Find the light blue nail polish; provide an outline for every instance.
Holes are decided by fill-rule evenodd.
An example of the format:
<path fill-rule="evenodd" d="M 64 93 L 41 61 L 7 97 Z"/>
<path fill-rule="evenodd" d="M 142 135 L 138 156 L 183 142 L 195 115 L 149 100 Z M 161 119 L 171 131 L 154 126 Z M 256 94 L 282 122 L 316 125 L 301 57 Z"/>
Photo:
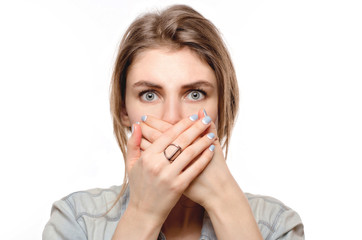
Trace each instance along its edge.
<path fill-rule="evenodd" d="M 147 119 L 147 115 L 143 115 L 141 118 L 141 119 L 144 123 Z"/>
<path fill-rule="evenodd" d="M 141 122 L 136 121 L 138 122 L 136 122 L 134 123 L 139 125 L 140 123 Z"/>
<path fill-rule="evenodd" d="M 208 116 L 207 116 L 203 118 L 202 121 L 203 124 L 209 124 L 211 122 L 211 118 Z"/>
<path fill-rule="evenodd" d="M 215 137 L 214 133 L 208 133 L 207 136 L 210 140 L 214 138 Z"/>
<path fill-rule="evenodd" d="M 203 109 L 204 115 L 204 116 L 208 116 L 205 109 Z"/>
<path fill-rule="evenodd" d="M 209 148 L 209 150 L 213 152 L 215 148 L 215 145 L 211 145 Z"/>
<path fill-rule="evenodd" d="M 198 115 L 196 114 L 191 115 L 189 118 L 191 121 L 196 121 L 198 119 Z"/>

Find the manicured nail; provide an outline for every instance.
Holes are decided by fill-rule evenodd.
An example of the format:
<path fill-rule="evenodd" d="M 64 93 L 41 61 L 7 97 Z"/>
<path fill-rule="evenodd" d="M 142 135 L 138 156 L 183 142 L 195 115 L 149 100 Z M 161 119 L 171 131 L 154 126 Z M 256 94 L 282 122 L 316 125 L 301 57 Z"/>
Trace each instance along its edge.
<path fill-rule="evenodd" d="M 147 119 L 147 115 L 143 115 L 141 118 L 141 119 L 144 123 Z"/>
<path fill-rule="evenodd" d="M 207 116 L 202 119 L 202 123 L 205 124 L 205 125 L 210 123 L 211 122 L 211 118 L 208 116 Z"/>
<path fill-rule="evenodd" d="M 134 123 L 139 125 L 140 123 L 141 122 L 136 121 L 138 122 L 136 122 Z"/>
<path fill-rule="evenodd" d="M 189 118 L 191 121 L 196 121 L 198 119 L 198 115 L 196 114 L 191 115 Z"/>
<path fill-rule="evenodd" d="M 215 145 L 211 145 L 209 148 L 209 150 L 213 152 L 215 148 Z"/>
<path fill-rule="evenodd" d="M 205 109 L 203 109 L 204 115 L 204 116 L 208 116 Z"/>
<path fill-rule="evenodd" d="M 215 137 L 214 133 L 208 133 L 207 136 L 210 140 L 214 138 Z"/>

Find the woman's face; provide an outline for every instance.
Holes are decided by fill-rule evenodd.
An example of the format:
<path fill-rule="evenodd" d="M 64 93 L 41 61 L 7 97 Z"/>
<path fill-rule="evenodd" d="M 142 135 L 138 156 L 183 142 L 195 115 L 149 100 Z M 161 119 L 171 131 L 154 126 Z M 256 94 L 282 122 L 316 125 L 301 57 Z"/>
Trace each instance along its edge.
<path fill-rule="evenodd" d="M 218 96 L 216 78 L 214 73 L 208 64 L 204 62 L 194 53 L 190 49 L 186 48 L 179 50 L 171 50 L 167 48 L 154 49 L 146 50 L 138 55 L 134 60 L 128 71 L 125 98 L 125 112 L 122 113 L 122 121 L 125 126 L 130 126 L 134 123 L 141 120 L 141 115 L 151 115 L 172 124 L 176 123 L 183 118 L 197 113 L 199 110 L 204 108 L 209 116 L 216 122 L 218 110 Z"/>

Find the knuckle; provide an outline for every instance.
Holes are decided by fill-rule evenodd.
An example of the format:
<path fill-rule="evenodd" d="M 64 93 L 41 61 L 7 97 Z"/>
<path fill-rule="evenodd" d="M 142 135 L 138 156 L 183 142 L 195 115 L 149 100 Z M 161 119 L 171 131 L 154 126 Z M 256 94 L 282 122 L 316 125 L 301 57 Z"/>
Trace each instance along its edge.
<path fill-rule="evenodd" d="M 198 140 L 198 145 L 199 143 L 200 147 L 205 148 L 209 143 L 210 145 L 210 140 L 206 135 L 204 136 Z"/>
<path fill-rule="evenodd" d="M 170 190 L 177 193 L 182 193 L 186 187 L 183 186 L 185 185 L 181 182 L 179 181 L 175 181 L 171 184 L 170 185 Z"/>
<path fill-rule="evenodd" d="M 204 131 L 207 125 L 204 124 L 200 121 L 198 121 L 197 124 L 194 125 L 197 131 L 202 132 Z"/>
<path fill-rule="evenodd" d="M 196 166 L 196 168 L 195 172 L 199 174 L 204 170 L 206 166 L 204 164 L 200 164 Z"/>
<path fill-rule="evenodd" d="M 151 165 L 149 170 L 152 175 L 156 176 L 160 175 L 161 171 L 162 171 L 162 167 L 161 164 L 157 163 L 159 164 L 153 164 L 152 167 Z"/>
<path fill-rule="evenodd" d="M 188 183 L 183 181 L 183 182 L 178 183 L 179 188 L 182 192 L 187 188 L 189 184 Z"/>
<path fill-rule="evenodd" d="M 182 132 L 186 130 L 188 128 L 194 123 L 187 118 L 184 119 L 179 122 L 179 124 L 176 124 L 174 128 L 172 129 L 174 129 L 178 132 Z"/>
<path fill-rule="evenodd" d="M 168 129 L 165 133 L 166 136 L 172 139 L 173 139 L 181 133 L 185 131 L 185 130 L 189 128 L 189 126 L 194 122 L 192 122 L 187 118 L 186 118 L 182 120 L 175 125 L 173 126 L 167 126 L 166 128 Z"/>
<path fill-rule="evenodd" d="M 192 120 L 191 122 L 189 117 L 187 117 L 185 118 L 181 121 L 181 125 L 184 127 L 186 127 L 193 123 Z"/>
<path fill-rule="evenodd" d="M 170 176 L 169 178 L 168 174 L 164 173 L 162 174 L 160 174 L 159 179 L 160 182 L 164 184 L 172 186 L 172 184 L 170 184 Z"/>
<path fill-rule="evenodd" d="M 158 132 L 156 131 L 152 133 L 150 137 L 151 141 L 153 142 L 157 140 L 160 136 L 161 134 Z"/>
<path fill-rule="evenodd" d="M 175 131 L 176 130 L 172 129 L 171 130 L 166 132 L 164 135 L 165 137 L 169 139 L 173 139 L 173 136 L 176 135 Z"/>
<path fill-rule="evenodd" d="M 189 158 L 190 158 L 196 155 L 197 153 L 196 154 L 196 149 L 192 148 L 193 147 L 189 147 L 184 150 L 184 155 Z"/>
<path fill-rule="evenodd" d="M 142 155 L 141 159 L 143 163 L 149 162 L 148 161 L 149 158 L 150 160 L 150 156 L 149 152 L 146 151 L 142 153 Z"/>
<path fill-rule="evenodd" d="M 199 173 L 202 172 L 203 168 L 204 170 L 205 164 L 204 164 L 205 162 L 205 158 L 203 158 L 204 156 L 200 158 L 194 166 L 195 173 Z"/>
<path fill-rule="evenodd" d="M 177 140 L 177 144 L 180 145 L 185 145 L 188 141 L 188 137 L 184 134 L 183 134 L 179 136 Z"/>
<path fill-rule="evenodd" d="M 165 132 L 170 129 L 171 126 L 172 128 L 172 125 L 162 125 L 160 128 L 161 131 L 164 132 Z"/>
<path fill-rule="evenodd" d="M 148 148 L 149 144 L 148 143 L 144 138 L 143 140 L 142 138 L 141 143 L 140 145 L 141 149 L 145 149 Z"/>

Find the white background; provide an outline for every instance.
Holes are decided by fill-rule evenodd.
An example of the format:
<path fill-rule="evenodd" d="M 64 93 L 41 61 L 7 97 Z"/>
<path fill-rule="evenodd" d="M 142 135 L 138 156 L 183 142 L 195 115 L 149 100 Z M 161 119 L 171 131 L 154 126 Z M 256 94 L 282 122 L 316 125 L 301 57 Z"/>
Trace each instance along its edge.
<path fill-rule="evenodd" d="M 362 137 L 362 1 L 339 0 L 269 1 L 206 1 L 179 1 L 193 6 L 220 29 L 230 50 L 238 75 L 241 97 L 239 118 L 233 135 L 228 163 L 235 177 L 244 191 L 274 196 L 296 210 L 303 220 L 307 239 L 350 239 L 360 235 L 362 207 L 361 181 Z M 53 202 L 74 191 L 121 184 L 123 177 L 123 161 L 113 133 L 109 107 L 109 84 L 117 47 L 123 33 L 134 18 L 146 10 L 161 8 L 176 1 L 98 1 L 92 0 L 24 1 L 0 1 L 0 42 L 0 154 L 1 214 L 0 235 L 2 239 L 40 239 L 43 228 L 48 219 Z"/>

